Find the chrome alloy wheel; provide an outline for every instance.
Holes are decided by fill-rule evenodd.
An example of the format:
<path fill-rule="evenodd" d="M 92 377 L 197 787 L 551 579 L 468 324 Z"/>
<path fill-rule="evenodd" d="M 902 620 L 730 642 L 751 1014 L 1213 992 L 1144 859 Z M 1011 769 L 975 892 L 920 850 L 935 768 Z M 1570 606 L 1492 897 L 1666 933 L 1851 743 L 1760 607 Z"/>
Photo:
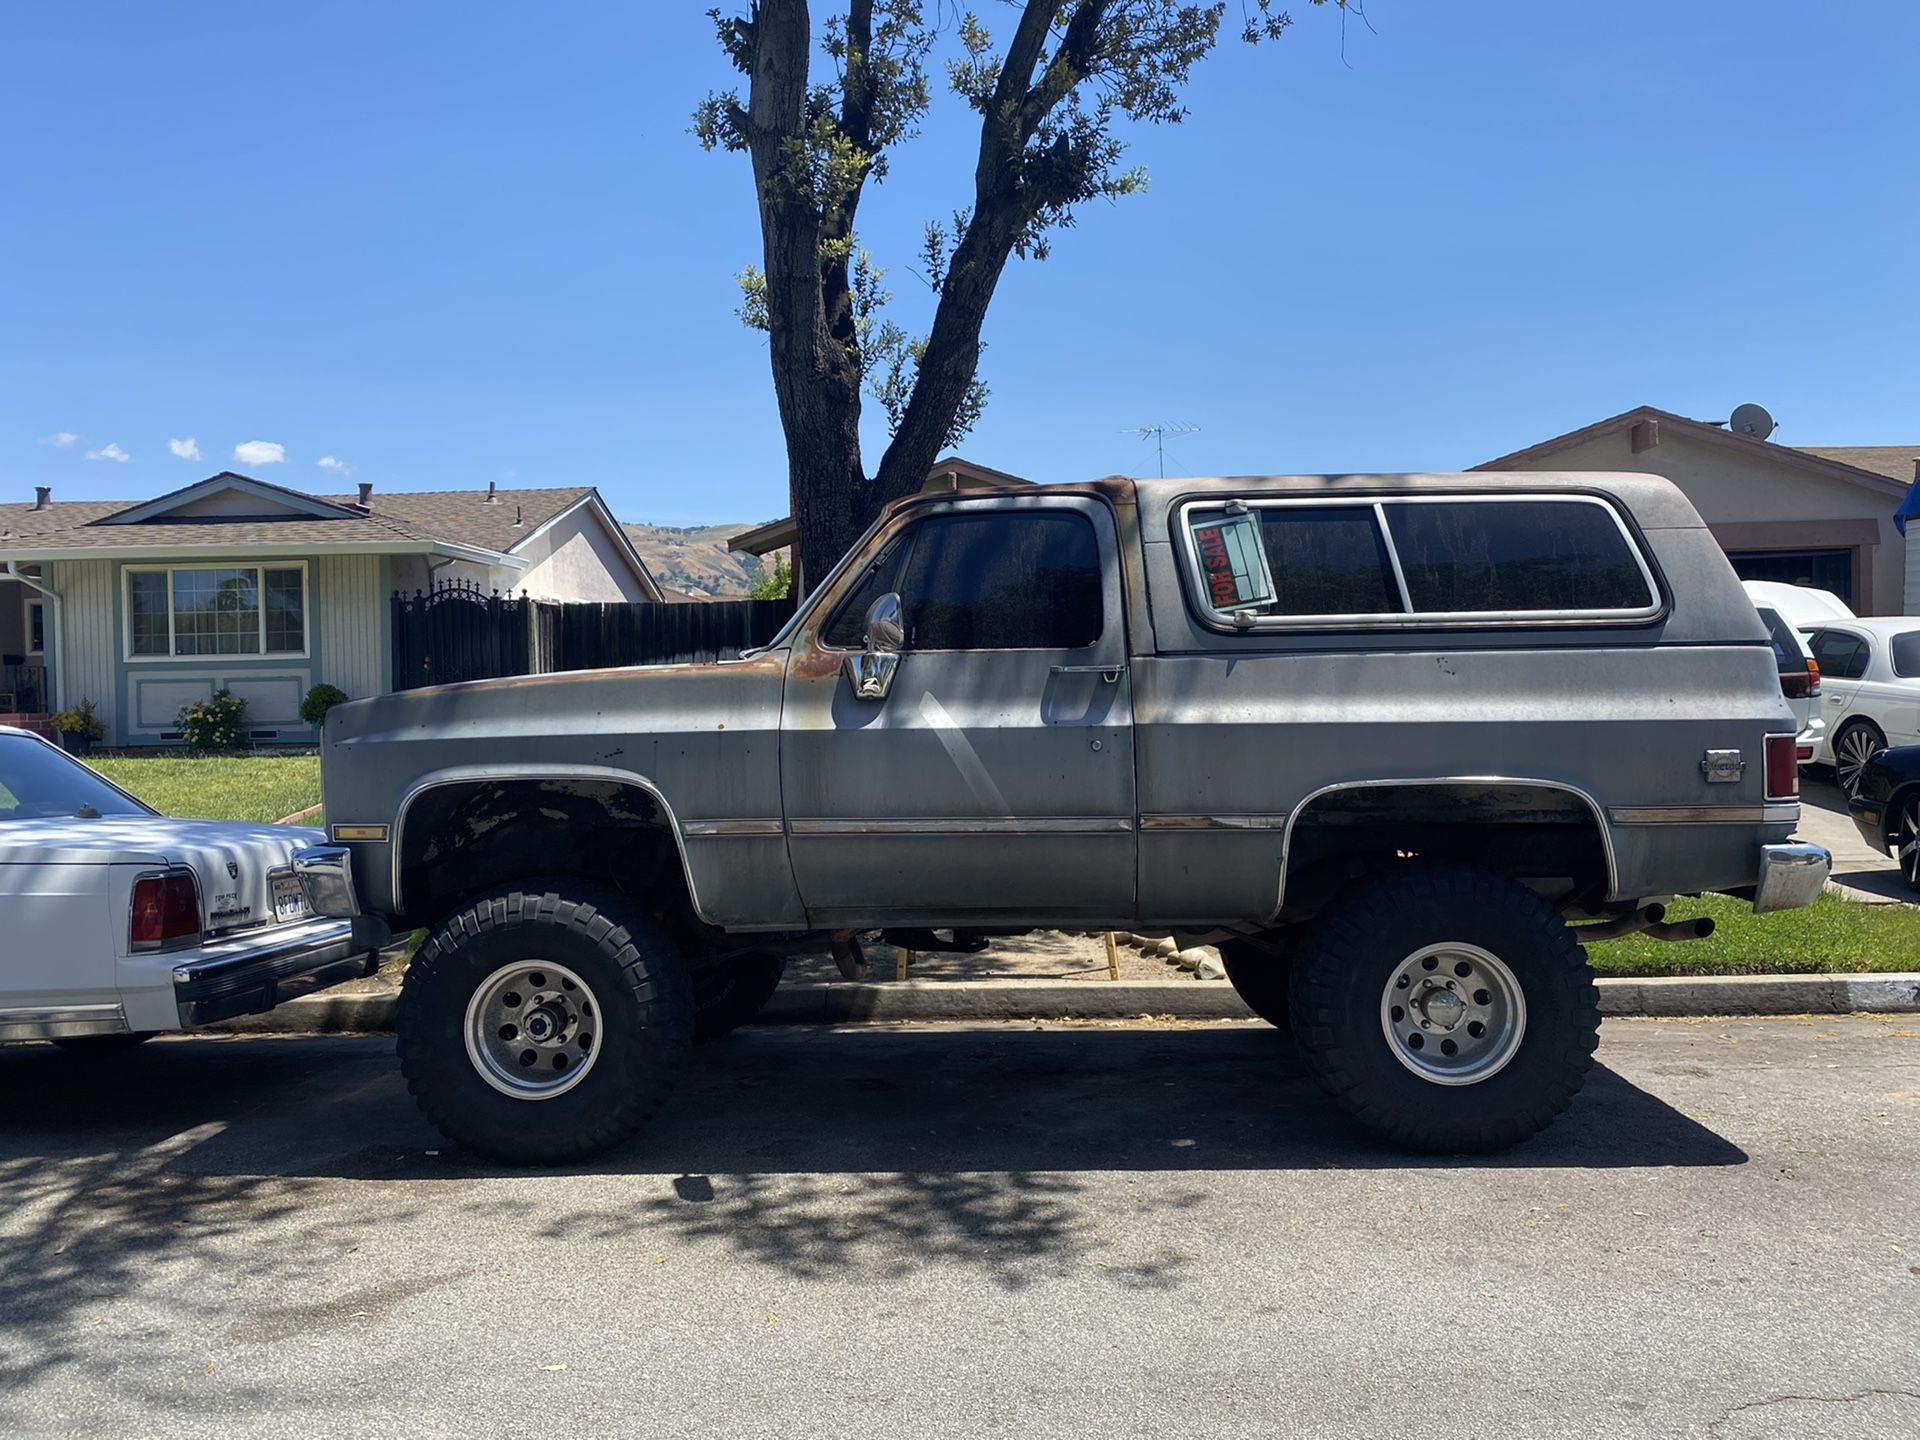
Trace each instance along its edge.
<path fill-rule="evenodd" d="M 1920 891 L 1920 797 L 1903 802 L 1894 839 L 1895 853 L 1904 877 L 1909 887 Z"/>
<path fill-rule="evenodd" d="M 475 1069 L 493 1088 L 516 1099 L 545 1100 L 566 1093 L 587 1076 L 599 1052 L 601 1012 L 593 994 L 577 974 L 563 966 L 533 959 L 502 966 L 475 988 L 467 1008 L 464 1030 L 467 1053 Z"/>
<path fill-rule="evenodd" d="M 1881 747 L 1876 744 L 1872 731 L 1863 725 L 1854 725 L 1839 737 L 1834 749 L 1836 777 L 1845 793 L 1850 796 L 1857 793 L 1865 765 Z"/>
<path fill-rule="evenodd" d="M 1486 1080 L 1508 1064 L 1520 1047 L 1526 1028 L 1526 1000 L 1516 976 L 1504 962 L 1483 948 L 1460 942 L 1447 942 L 1418 949 L 1398 964 L 1387 979 L 1380 1006 L 1382 1030 L 1397 1060 L 1421 1078 L 1442 1085 L 1467 1085 Z"/>

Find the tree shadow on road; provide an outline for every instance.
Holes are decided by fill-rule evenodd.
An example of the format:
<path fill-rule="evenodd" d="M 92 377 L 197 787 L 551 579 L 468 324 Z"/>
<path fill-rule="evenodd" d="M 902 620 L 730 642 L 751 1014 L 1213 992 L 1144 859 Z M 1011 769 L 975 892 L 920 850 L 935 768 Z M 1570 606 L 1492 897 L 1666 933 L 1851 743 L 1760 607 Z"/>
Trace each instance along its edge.
<path fill-rule="evenodd" d="M 1549 1171 L 1511 1187 L 1516 1195 L 1561 1173 L 1624 1167 L 1739 1165 L 1740 1149 L 1602 1066 L 1570 1113 L 1538 1139 L 1496 1157 L 1411 1158 L 1370 1143 L 1313 1092 L 1288 1045 L 1265 1027 L 1129 1028 L 995 1026 L 967 1029 L 752 1029 L 700 1053 L 673 1105 L 642 1135 L 594 1164 L 563 1172 L 509 1172 L 441 1141 L 408 1099 L 386 1039 L 198 1039 L 157 1042 L 121 1063 L 88 1063 L 38 1047 L 0 1051 L 0 1085 L 17 1098 L 0 1130 L 0 1394 L 79 1359 L 87 1326 L 135 1324 L 110 1303 L 134 1299 L 140 1327 L 225 1343 L 297 1343 L 420 1294 L 418 1276 L 394 1290 L 339 1262 L 358 1244 L 419 1217 L 478 1236 L 505 1222 L 541 1244 L 602 1247 L 627 1264 L 651 1251 L 720 1244 L 752 1263 L 792 1276 L 850 1275 L 903 1281 L 929 1266 L 961 1265 L 1008 1292 L 1061 1273 L 1097 1274 L 1121 1288 L 1177 1287 L 1195 1226 L 1205 1226 L 1220 1171 L 1266 1171 L 1301 1202 L 1339 1189 L 1341 1172 L 1406 1171 L 1408 1191 L 1449 1189 L 1448 1171 Z M 91 1383 L 100 1383 L 98 1346 L 85 1345 Z M 180 1397 L 133 1395 L 133 1403 L 166 1406 Z M 222 1404 L 248 1403 L 243 1390 L 223 1389 Z M 1135 1241 L 1114 1249 L 1116 1219 Z"/>

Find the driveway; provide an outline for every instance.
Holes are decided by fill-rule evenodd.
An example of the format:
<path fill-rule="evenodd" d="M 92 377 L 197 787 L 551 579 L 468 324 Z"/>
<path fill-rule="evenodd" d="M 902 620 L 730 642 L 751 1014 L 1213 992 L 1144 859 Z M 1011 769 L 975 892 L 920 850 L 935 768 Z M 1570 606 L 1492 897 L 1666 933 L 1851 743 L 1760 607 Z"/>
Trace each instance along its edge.
<path fill-rule="evenodd" d="M 1320 1105 L 1280 1038 L 1262 1026 L 763 1028 L 701 1051 L 677 1101 L 649 1132 L 598 1166 L 561 1175 L 493 1172 L 444 1145 L 408 1102 L 385 1039 L 159 1040 L 126 1067 L 91 1066 L 39 1046 L 0 1051 L 9 1120 L 0 1134 L 0 1433 L 48 1435 L 551 1436 L 1343 1435 L 1910 1436 L 1920 1431 L 1920 1261 L 1920 1030 L 1860 1019 L 1606 1023 L 1598 1070 L 1571 1114 L 1539 1140 L 1494 1160 L 1417 1163 L 1369 1145 Z"/>
<path fill-rule="evenodd" d="M 1860 836 L 1848 814 L 1844 793 L 1829 779 L 1830 771 L 1801 771 L 1802 818 L 1796 836 L 1827 848 L 1834 857 L 1832 879 L 1853 893 L 1850 898 L 1880 902 L 1891 900 L 1913 902 L 1920 897 L 1907 887 L 1894 859 L 1871 848 Z"/>

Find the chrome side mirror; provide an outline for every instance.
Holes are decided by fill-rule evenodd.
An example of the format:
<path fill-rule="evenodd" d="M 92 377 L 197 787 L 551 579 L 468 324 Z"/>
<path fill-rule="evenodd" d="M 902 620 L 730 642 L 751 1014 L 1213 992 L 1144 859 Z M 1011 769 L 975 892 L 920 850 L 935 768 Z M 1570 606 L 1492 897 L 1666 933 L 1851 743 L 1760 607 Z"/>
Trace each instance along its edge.
<path fill-rule="evenodd" d="M 889 692 L 898 666 L 905 633 L 902 603 L 897 593 L 889 592 L 876 599 L 868 610 L 865 623 L 865 650 L 859 654 L 846 657 L 845 668 L 857 699 L 884 700 Z"/>

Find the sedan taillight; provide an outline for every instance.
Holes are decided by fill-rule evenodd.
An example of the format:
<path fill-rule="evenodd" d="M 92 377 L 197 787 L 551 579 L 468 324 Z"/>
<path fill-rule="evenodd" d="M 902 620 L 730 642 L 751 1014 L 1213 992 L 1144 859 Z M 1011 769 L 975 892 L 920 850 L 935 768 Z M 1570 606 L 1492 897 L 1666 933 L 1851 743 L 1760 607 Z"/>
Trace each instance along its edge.
<path fill-rule="evenodd" d="M 1794 734 L 1768 734 L 1764 741 L 1765 771 L 1765 799 L 1769 801 L 1798 799 L 1799 791 L 1798 749 L 1797 738 Z"/>
<path fill-rule="evenodd" d="M 1815 659 L 1809 656 L 1806 662 L 1808 681 L 1808 696 L 1816 696 L 1820 694 L 1821 686 L 1821 674 L 1818 663 Z"/>
<path fill-rule="evenodd" d="M 187 870 L 142 875 L 135 880 L 131 904 L 130 941 L 133 950 L 151 950 L 198 938 L 201 932 L 198 891 L 194 875 Z"/>

